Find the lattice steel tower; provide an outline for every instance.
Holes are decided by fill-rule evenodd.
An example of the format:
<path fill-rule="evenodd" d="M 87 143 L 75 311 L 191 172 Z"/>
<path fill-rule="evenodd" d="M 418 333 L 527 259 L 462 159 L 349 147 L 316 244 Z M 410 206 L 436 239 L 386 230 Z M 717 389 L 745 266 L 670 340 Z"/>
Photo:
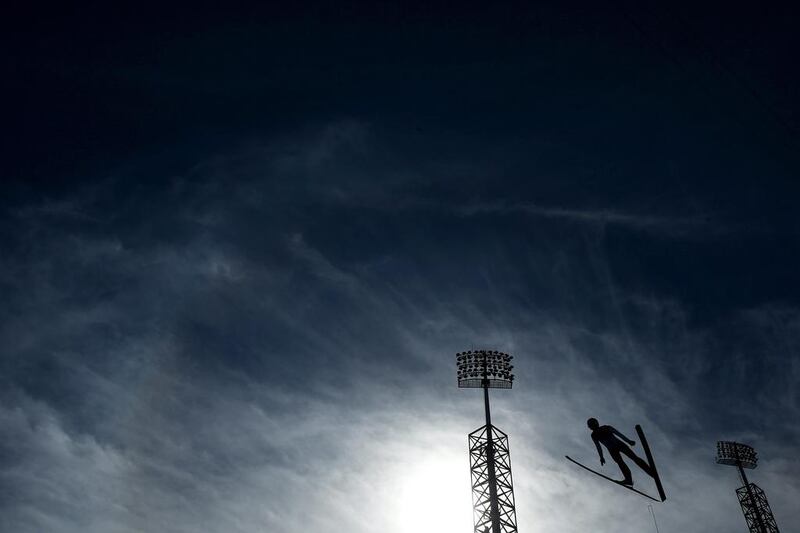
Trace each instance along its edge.
<path fill-rule="evenodd" d="M 473 503 L 474 533 L 516 533 L 517 529 L 508 437 L 504 432 L 492 425 L 488 389 L 492 388 L 511 389 L 514 379 L 511 362 L 512 356 L 501 352 L 488 350 L 470 350 L 456 355 L 459 388 L 483 388 L 486 424 L 468 435 L 468 439 Z"/>
<path fill-rule="evenodd" d="M 747 445 L 735 442 L 719 441 L 717 445 L 717 454 L 716 463 L 725 465 L 736 466 L 744 486 L 737 489 L 736 493 L 748 527 L 751 533 L 779 533 L 778 527 L 771 510 L 764 491 L 754 483 L 749 483 L 744 471 L 745 468 L 752 469 L 756 468 L 758 459 L 757 454 L 753 448 Z"/>

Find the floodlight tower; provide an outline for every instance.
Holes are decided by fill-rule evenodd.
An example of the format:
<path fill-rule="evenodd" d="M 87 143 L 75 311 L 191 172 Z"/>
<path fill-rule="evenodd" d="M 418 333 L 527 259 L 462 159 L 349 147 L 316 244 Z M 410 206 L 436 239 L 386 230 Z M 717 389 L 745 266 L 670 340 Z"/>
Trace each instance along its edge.
<path fill-rule="evenodd" d="M 743 469 L 756 469 L 758 459 L 757 454 L 751 446 L 735 442 L 725 441 L 718 441 L 717 446 L 717 453 L 716 462 L 723 465 L 736 466 L 743 484 L 736 492 L 741 507 L 750 533 L 780 533 L 765 494 L 763 490 L 754 483 L 749 483 Z"/>
<path fill-rule="evenodd" d="M 489 350 L 470 350 L 456 355 L 458 382 L 458 388 L 482 388 L 484 394 L 485 424 L 468 435 L 473 503 L 474 533 L 516 533 L 517 529 L 508 440 L 508 436 L 492 424 L 488 388 L 511 389 L 514 379 L 511 362 L 512 356 L 501 352 Z"/>

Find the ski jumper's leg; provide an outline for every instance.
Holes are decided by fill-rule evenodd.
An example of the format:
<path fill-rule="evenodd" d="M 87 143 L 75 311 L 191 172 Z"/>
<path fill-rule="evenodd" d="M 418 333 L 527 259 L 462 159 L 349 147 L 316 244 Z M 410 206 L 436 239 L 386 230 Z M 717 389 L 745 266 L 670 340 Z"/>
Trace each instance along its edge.
<path fill-rule="evenodd" d="M 652 477 L 653 477 L 653 474 L 649 464 L 645 461 L 637 456 L 631 449 L 626 446 L 620 449 L 620 451 L 627 456 L 632 459 L 635 463 L 640 468 L 646 473 Z"/>
<path fill-rule="evenodd" d="M 624 481 L 631 481 L 631 471 L 622 458 L 620 454 L 620 450 L 616 449 L 609 450 L 609 454 L 611 458 L 619 467 L 624 477 Z"/>

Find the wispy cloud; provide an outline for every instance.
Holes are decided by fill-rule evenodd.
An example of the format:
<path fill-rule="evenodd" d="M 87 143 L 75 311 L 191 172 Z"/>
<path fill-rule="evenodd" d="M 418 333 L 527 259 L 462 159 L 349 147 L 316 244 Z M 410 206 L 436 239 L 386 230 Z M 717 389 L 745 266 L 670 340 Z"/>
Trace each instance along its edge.
<path fill-rule="evenodd" d="M 475 345 L 495 346 L 516 354 L 516 389 L 493 394 L 496 423 L 510 434 L 520 528 L 532 531 L 605 531 L 649 528 L 649 516 L 640 501 L 584 475 L 562 460 L 565 453 L 595 461 L 584 423 L 590 414 L 623 428 L 644 424 L 663 470 L 670 501 L 657 511 L 664 530 L 725 531 L 743 527 L 732 492 L 736 480 L 712 462 L 713 444 L 717 438 L 744 438 L 763 450 L 757 481 L 767 490 L 780 524 L 796 521 L 798 432 L 791 424 L 799 415 L 796 387 L 799 310 L 791 305 L 753 305 L 698 325 L 682 300 L 615 284 L 602 239 L 588 247 L 582 235 L 540 233 L 534 243 L 522 233 L 486 231 L 487 222 L 515 213 L 579 224 L 619 224 L 650 231 L 685 230 L 700 220 L 626 214 L 621 209 L 586 211 L 498 201 L 470 204 L 427 198 L 424 209 L 360 210 L 347 202 L 320 202 L 317 185 L 342 183 L 352 188 L 363 180 L 352 160 L 352 143 L 369 145 L 363 130 L 319 145 L 321 134 L 256 150 L 255 159 L 221 158 L 145 198 L 117 198 L 109 191 L 83 203 L 104 220 L 118 221 L 111 213 L 146 213 L 120 222 L 67 228 L 33 205 L 14 224 L 37 226 L 37 237 L 3 259 L 1 327 L 3 390 L 0 417 L 1 530 L 16 532 L 233 531 L 399 533 L 427 531 L 425 522 L 403 518 L 403 491 L 421 465 L 463 463 L 464 491 L 451 530 L 461 532 L 470 519 L 465 434 L 481 423 L 481 398 L 454 386 L 453 352 Z M 740 337 L 733 352 L 724 341 L 734 329 Z M 286 175 L 304 180 L 281 184 Z"/>
<path fill-rule="evenodd" d="M 683 233 L 693 230 L 699 230 L 712 228 L 712 218 L 707 215 L 698 215 L 685 217 L 675 216 L 661 216 L 623 212 L 610 209 L 580 209 L 537 205 L 532 203 L 512 203 L 494 202 L 469 204 L 457 207 L 456 211 L 465 216 L 488 215 L 524 214 L 536 217 L 602 226 L 607 225 L 618 225 L 643 230 L 658 231 L 670 233 Z"/>

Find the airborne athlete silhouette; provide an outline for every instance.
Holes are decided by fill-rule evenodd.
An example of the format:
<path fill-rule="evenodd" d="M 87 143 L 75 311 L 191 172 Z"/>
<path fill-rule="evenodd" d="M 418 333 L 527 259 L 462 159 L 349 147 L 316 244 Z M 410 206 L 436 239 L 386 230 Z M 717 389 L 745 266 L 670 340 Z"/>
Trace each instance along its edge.
<path fill-rule="evenodd" d="M 636 425 L 636 431 L 647 459 L 646 461 L 636 455 L 629 446 L 636 445 L 635 441 L 628 438 L 612 426 L 606 425 L 601 426 L 595 418 L 591 418 L 586 421 L 591 432 L 591 436 L 600 458 L 601 465 L 605 465 L 605 459 L 601 445 L 605 447 L 611 458 L 619 467 L 624 477 L 622 480 L 616 480 L 590 468 L 568 456 L 565 456 L 569 461 L 598 476 L 615 483 L 654 501 L 662 502 L 667 499 L 648 442 L 640 425 Z M 646 473 L 653 478 L 660 500 L 633 487 L 633 481 L 630 469 L 622 458 L 623 454 L 631 459 Z"/>
<path fill-rule="evenodd" d="M 613 427 L 608 425 L 600 426 L 596 418 L 590 418 L 587 422 L 588 427 L 592 430 L 591 437 L 597 449 L 600 459 L 601 466 L 605 464 L 605 460 L 600 444 L 606 447 L 611 458 L 619 467 L 624 477 L 619 483 L 632 487 L 633 483 L 630 470 L 622 458 L 622 453 L 631 459 L 644 471 L 653 478 L 654 476 L 651 467 L 647 462 L 640 458 L 630 449 L 628 445 L 635 446 L 635 441 L 629 439 L 624 435 Z"/>

